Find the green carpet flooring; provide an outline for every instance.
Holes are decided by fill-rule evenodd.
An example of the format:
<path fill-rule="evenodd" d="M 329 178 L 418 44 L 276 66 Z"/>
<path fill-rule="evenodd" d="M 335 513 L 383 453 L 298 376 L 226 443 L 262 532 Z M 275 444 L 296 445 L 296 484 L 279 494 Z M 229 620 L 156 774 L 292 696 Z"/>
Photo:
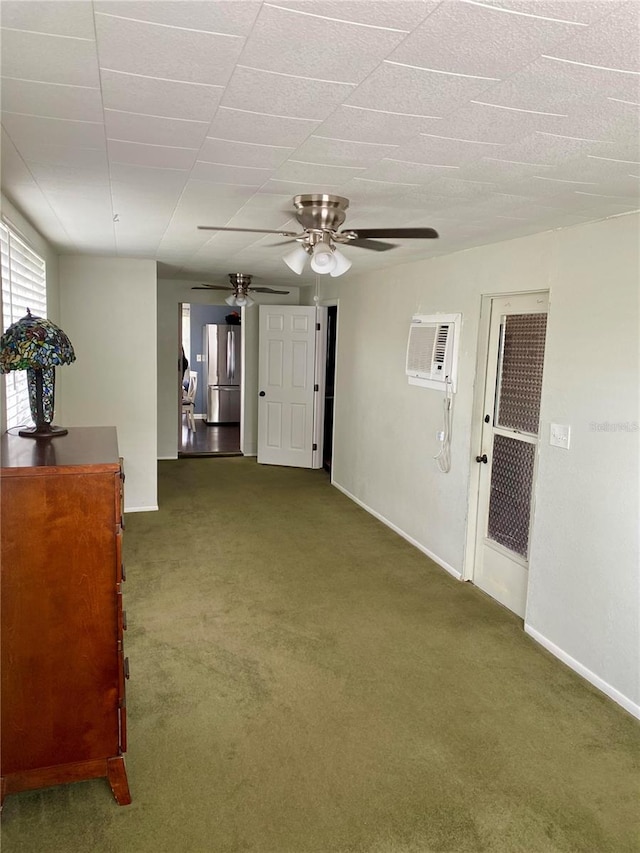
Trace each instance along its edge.
<path fill-rule="evenodd" d="M 246 458 L 208 458 L 159 463 L 159 512 L 127 515 L 125 597 L 129 628 L 124 638 L 130 661 L 128 774 L 134 803 L 118 808 L 105 781 L 97 780 L 8 796 L 3 813 L 2 853 L 410 853 L 491 851 L 620 853 L 640 851 L 639 723 L 526 637 L 520 621 L 472 586 L 458 582 L 328 484 L 325 472 L 261 466 Z"/>

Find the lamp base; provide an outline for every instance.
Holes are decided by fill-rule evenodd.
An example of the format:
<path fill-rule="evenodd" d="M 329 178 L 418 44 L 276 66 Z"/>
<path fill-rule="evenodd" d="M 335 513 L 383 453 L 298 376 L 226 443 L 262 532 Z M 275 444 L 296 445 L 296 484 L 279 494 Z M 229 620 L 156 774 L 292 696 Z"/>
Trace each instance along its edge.
<path fill-rule="evenodd" d="M 22 437 L 29 437 L 39 439 L 46 439 L 58 436 L 62 436 L 68 433 L 68 429 L 58 427 L 51 424 L 44 424 L 40 426 L 19 430 L 18 435 Z"/>

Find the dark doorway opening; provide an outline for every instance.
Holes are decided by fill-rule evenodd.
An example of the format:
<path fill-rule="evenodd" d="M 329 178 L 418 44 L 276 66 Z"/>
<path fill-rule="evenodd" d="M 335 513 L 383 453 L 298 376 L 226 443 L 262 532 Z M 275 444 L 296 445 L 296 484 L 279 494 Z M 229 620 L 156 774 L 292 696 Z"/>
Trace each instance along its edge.
<path fill-rule="evenodd" d="M 327 313 L 327 346 L 325 384 L 324 420 L 323 463 L 323 468 L 331 474 L 333 446 L 334 402 L 335 382 L 336 352 L 337 330 L 337 306 L 328 306 Z"/>
<path fill-rule="evenodd" d="M 180 307 L 180 326 L 179 345 L 181 349 L 180 362 L 183 366 L 182 353 L 188 361 L 187 382 L 189 372 L 195 372 L 197 376 L 197 391 L 195 401 L 195 428 L 190 430 L 184 410 L 180 411 L 180 425 L 178 439 L 178 457 L 203 456 L 228 456 L 243 455 L 240 447 L 240 424 L 236 422 L 230 423 L 210 423 L 207 419 L 208 389 L 208 363 L 204 335 L 205 329 L 228 323 L 229 308 L 225 305 L 214 305 L 202 303 L 182 303 Z M 185 378 L 181 370 L 178 394 L 184 398 Z"/>

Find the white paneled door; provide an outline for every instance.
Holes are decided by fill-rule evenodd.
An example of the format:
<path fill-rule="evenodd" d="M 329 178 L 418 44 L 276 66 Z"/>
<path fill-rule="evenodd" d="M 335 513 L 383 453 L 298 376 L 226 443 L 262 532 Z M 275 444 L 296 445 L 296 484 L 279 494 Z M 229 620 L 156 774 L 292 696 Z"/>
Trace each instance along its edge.
<path fill-rule="evenodd" d="M 480 468 L 477 523 L 473 580 L 475 584 L 521 617 L 525 616 L 528 582 L 530 532 L 533 515 L 533 499 L 539 440 L 539 424 L 548 301 L 546 292 L 492 298 L 480 453 L 475 459 Z"/>
<path fill-rule="evenodd" d="M 322 466 L 322 429 L 324 390 L 326 323 L 326 309 L 306 306 L 282 306 L 260 305 L 259 336 L 258 463 L 313 468 Z"/>

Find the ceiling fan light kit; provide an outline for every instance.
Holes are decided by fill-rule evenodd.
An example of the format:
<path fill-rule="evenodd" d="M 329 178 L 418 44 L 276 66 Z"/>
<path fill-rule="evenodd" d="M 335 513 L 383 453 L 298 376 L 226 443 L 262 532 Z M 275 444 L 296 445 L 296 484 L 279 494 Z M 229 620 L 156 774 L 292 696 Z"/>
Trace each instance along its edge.
<path fill-rule="evenodd" d="M 329 273 L 331 277 L 337 277 L 348 271 L 352 267 L 352 262 L 342 253 L 339 250 L 335 249 L 333 255 L 335 263 L 333 268 Z"/>
<path fill-rule="evenodd" d="M 293 250 L 286 254 L 283 258 L 284 263 L 297 275 L 301 275 L 307 260 L 308 252 L 304 246 L 298 245 Z"/>
<path fill-rule="evenodd" d="M 274 234 L 297 241 L 300 245 L 283 257 L 284 262 L 296 275 L 301 275 L 305 267 L 307 256 L 311 256 L 310 268 L 317 274 L 327 274 L 336 277 L 348 271 L 353 264 L 336 248 L 336 243 L 377 251 L 386 251 L 395 248 L 395 244 L 383 242 L 377 238 L 416 239 L 435 239 L 440 235 L 432 228 L 381 228 L 336 230 L 343 224 L 350 201 L 344 197 L 321 193 L 294 195 L 295 217 L 303 229 L 300 233 L 282 230 L 262 229 L 250 229 L 220 226 L 197 226 L 201 230 L 243 232 Z"/>
<path fill-rule="evenodd" d="M 331 245 L 327 242 L 322 241 L 314 246 L 313 252 L 310 263 L 311 269 L 318 274 L 328 274 L 335 268 L 335 262 Z"/>
<path fill-rule="evenodd" d="M 224 298 L 226 303 L 231 306 L 250 307 L 255 304 L 255 301 L 248 296 L 231 294 L 229 297 Z"/>

